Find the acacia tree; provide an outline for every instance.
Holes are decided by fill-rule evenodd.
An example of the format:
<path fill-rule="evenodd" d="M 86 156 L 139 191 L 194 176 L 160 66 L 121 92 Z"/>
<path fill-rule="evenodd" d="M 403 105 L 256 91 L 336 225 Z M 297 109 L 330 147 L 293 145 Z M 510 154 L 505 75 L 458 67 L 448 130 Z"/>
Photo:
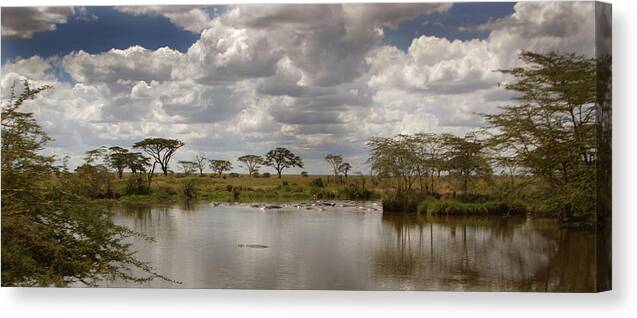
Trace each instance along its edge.
<path fill-rule="evenodd" d="M 210 160 L 209 163 L 210 168 L 220 176 L 222 176 L 223 172 L 225 171 L 229 171 L 233 169 L 231 162 L 227 160 Z"/>
<path fill-rule="evenodd" d="M 170 161 L 175 152 L 185 144 L 181 141 L 176 139 L 154 138 L 147 138 L 132 145 L 134 149 L 140 149 L 154 159 L 153 167 L 150 172 L 151 178 L 154 171 L 155 164 L 159 164 L 160 167 L 164 175 L 168 175 Z"/>
<path fill-rule="evenodd" d="M 129 163 L 129 151 L 126 149 L 118 146 L 114 146 L 108 148 L 107 160 L 110 167 L 111 167 L 117 171 L 118 177 L 120 179 L 122 178 L 124 170 L 128 167 Z"/>
<path fill-rule="evenodd" d="M 368 140 L 367 145 L 370 150 L 370 157 L 367 161 L 371 163 L 372 172 L 377 174 L 380 177 L 388 181 L 391 186 L 399 197 L 403 192 L 411 192 L 413 185 L 417 179 L 418 175 L 417 173 L 419 164 L 419 159 L 410 144 L 412 141 L 405 135 L 400 135 L 394 138 L 373 137 Z"/>
<path fill-rule="evenodd" d="M 445 135 L 444 143 L 448 146 L 447 158 L 447 169 L 452 175 L 456 175 L 461 181 L 461 188 L 463 193 L 467 194 L 469 190 L 469 181 L 472 176 L 485 176 L 491 174 L 491 168 L 484 153 L 484 144 L 478 140 L 474 134 L 467 134 L 464 138 L 451 135 Z"/>
<path fill-rule="evenodd" d="M 541 54 L 523 52 L 519 57 L 525 64 L 521 67 L 500 71 L 515 79 L 504 87 L 518 94 L 513 104 L 503 106 L 498 114 L 484 115 L 488 123 L 486 131 L 492 135 L 491 144 L 500 145 L 498 151 L 505 151 L 521 166 L 527 169 L 539 180 L 538 187 L 543 190 L 542 199 L 556 210 L 561 211 L 564 219 L 570 219 L 573 215 L 590 216 L 594 215 L 595 189 L 595 169 L 597 154 L 595 133 L 596 127 L 595 108 L 598 80 L 596 74 L 598 65 L 595 60 L 572 54 L 560 55 L 555 53 Z"/>
<path fill-rule="evenodd" d="M 303 168 L 303 163 L 301 158 L 296 155 L 286 148 L 278 147 L 268 152 L 265 157 L 264 164 L 273 167 L 277 172 L 278 178 L 280 179 L 283 170 L 287 168 L 296 167 Z"/>
<path fill-rule="evenodd" d="M 346 180 L 347 180 L 349 171 L 350 171 L 352 167 L 350 163 L 345 162 L 341 164 L 340 163 L 338 170 L 344 175 Z"/>
<path fill-rule="evenodd" d="M 252 176 L 256 171 L 257 173 L 259 168 L 260 168 L 264 161 L 262 157 L 258 155 L 244 155 L 240 157 L 239 156 L 238 160 L 243 163 L 246 169 L 248 170 L 249 176 Z"/>
<path fill-rule="evenodd" d="M 134 174 L 145 172 L 147 167 L 150 165 L 150 159 L 142 154 L 138 152 L 128 152 L 126 154 L 127 166 L 131 171 Z"/>
<path fill-rule="evenodd" d="M 194 164 L 195 168 L 199 170 L 200 176 L 203 176 L 206 164 L 208 162 L 208 158 L 207 158 L 202 154 L 197 154 L 195 157 L 195 159 Z"/>
<path fill-rule="evenodd" d="M 192 161 L 178 161 L 178 163 L 182 168 L 184 172 L 184 174 L 188 175 L 196 171 L 197 167 L 197 163 Z"/>
<path fill-rule="evenodd" d="M 57 183 L 51 183 L 54 157 L 42 155 L 41 151 L 50 139 L 35 120 L 32 113 L 21 112 L 19 107 L 50 86 L 45 86 L 33 89 L 25 81 L 23 91 L 18 97 L 11 91 L 9 102 L 2 105 L 1 176 L 2 189 L 1 228 L 2 243 L 1 272 L 2 286 L 67 286 L 78 282 L 94 287 L 104 280 L 121 279 L 141 282 L 164 276 L 157 273 L 146 263 L 135 258 L 128 242 L 133 237 L 148 238 L 140 234 L 113 223 L 108 210 L 70 191 L 69 182 L 74 181 L 63 174 Z M 147 274 L 143 277 L 131 275 L 131 268 L 140 269 Z"/>
<path fill-rule="evenodd" d="M 443 141 L 448 134 L 419 133 L 414 136 L 417 143 L 417 154 L 420 159 L 419 161 L 422 167 L 418 169 L 424 170 L 420 173 L 421 189 L 426 190 L 427 186 L 422 184 L 422 177 L 426 177 L 428 175 L 430 179 L 429 189 L 431 193 L 435 193 L 435 177 L 440 178 L 440 175 L 443 170 L 445 162 L 444 160 L 446 148 Z"/>
<path fill-rule="evenodd" d="M 329 153 L 331 154 L 326 155 L 325 160 L 330 166 L 332 169 L 334 176 L 334 180 L 337 181 L 340 170 L 340 167 L 343 162 L 343 159 L 341 155 L 336 155 Z"/>

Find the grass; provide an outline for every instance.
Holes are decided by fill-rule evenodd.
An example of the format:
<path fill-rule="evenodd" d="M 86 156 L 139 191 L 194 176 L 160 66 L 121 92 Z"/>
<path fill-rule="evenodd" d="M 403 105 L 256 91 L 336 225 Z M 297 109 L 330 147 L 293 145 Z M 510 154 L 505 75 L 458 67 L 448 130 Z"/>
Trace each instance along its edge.
<path fill-rule="evenodd" d="M 286 202 L 319 199 L 368 200 L 375 200 L 380 198 L 376 192 L 363 186 L 363 184 L 373 184 L 368 176 L 351 176 L 341 182 L 334 182 L 333 177 L 316 175 L 312 176 L 290 175 L 283 175 L 281 179 L 275 176 L 267 177 L 252 177 L 245 175 L 232 176 L 226 175 L 219 177 L 215 175 L 171 175 L 167 176 L 155 175 L 149 193 L 141 194 L 126 194 L 129 175 L 116 181 L 113 188 L 119 195 L 114 201 L 125 203 L 166 203 L 187 200 L 206 202 Z"/>

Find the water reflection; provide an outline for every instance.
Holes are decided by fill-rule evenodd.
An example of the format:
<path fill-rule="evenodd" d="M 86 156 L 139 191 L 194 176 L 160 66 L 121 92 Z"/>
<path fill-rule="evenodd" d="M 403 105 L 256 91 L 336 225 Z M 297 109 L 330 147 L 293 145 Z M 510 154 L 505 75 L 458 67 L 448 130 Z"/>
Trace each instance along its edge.
<path fill-rule="evenodd" d="M 117 210 L 115 222 L 156 237 L 156 243 L 134 241 L 139 258 L 150 261 L 162 273 L 183 282 L 181 286 L 158 280 L 141 287 L 212 288 L 403 290 L 564 291 L 593 291 L 595 284 L 595 252 L 593 234 L 563 230 L 553 220 L 545 219 L 470 217 L 456 218 L 436 218 L 339 208 L 320 210 L 287 209 L 264 211 L 246 206 L 187 205 L 153 208 L 138 206 Z M 140 287 L 122 282 L 108 282 L 106 286 Z M 240 247 L 253 244 L 267 246 L 258 249 Z"/>
<path fill-rule="evenodd" d="M 482 217 L 443 218 L 385 214 L 382 219 L 387 231 L 395 236 L 395 240 L 386 240 L 374 253 L 375 262 L 374 273 L 383 288 L 392 289 L 535 291 L 560 291 L 583 292 L 594 290 L 595 274 L 595 260 L 593 234 L 560 229 L 553 219 L 500 218 Z"/>

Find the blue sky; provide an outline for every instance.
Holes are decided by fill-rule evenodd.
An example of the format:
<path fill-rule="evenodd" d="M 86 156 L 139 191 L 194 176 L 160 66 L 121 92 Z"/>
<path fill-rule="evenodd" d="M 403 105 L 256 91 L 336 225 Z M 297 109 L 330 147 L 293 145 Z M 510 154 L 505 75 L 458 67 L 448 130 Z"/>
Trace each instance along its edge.
<path fill-rule="evenodd" d="M 148 49 L 155 49 L 166 46 L 184 52 L 199 38 L 199 34 L 181 29 L 162 15 L 131 15 L 120 12 L 111 7 L 87 7 L 88 13 L 96 16 L 97 20 L 82 19 L 77 14 L 69 18 L 67 23 L 57 24 L 55 31 L 36 32 L 31 39 L 2 36 L 2 63 L 19 57 L 26 58 L 36 55 L 47 57 L 57 55 L 61 56 L 74 51 L 83 50 L 89 53 L 100 53 L 114 48 L 124 49 L 137 44 Z M 455 3 L 448 12 L 420 16 L 415 19 L 403 22 L 396 28 L 385 27 L 385 35 L 384 42 L 398 47 L 404 51 L 408 48 L 413 38 L 425 35 L 464 40 L 475 38 L 483 39 L 488 36 L 488 32 L 472 31 L 462 31 L 459 27 L 474 28 L 483 23 L 513 14 L 513 2 L 503 3 Z M 209 13 L 214 8 L 222 9 L 224 6 L 209 6 Z"/>
<path fill-rule="evenodd" d="M 422 15 L 413 20 L 402 22 L 397 29 L 386 27 L 384 31 L 386 43 L 396 46 L 403 50 L 407 49 L 414 38 L 422 35 L 433 36 L 455 40 L 485 39 L 489 34 L 487 31 L 478 31 L 474 29 L 481 24 L 508 16 L 512 14 L 515 2 L 488 2 L 484 3 L 454 3 L 452 7 L 446 12 L 427 15 Z"/>

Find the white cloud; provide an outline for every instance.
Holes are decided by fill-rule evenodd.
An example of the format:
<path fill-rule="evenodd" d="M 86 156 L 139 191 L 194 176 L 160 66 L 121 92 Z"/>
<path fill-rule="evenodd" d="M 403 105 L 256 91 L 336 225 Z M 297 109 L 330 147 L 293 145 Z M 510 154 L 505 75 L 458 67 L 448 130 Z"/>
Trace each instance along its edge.
<path fill-rule="evenodd" d="M 383 43 L 383 27 L 391 27 L 422 14 L 446 11 L 448 4 L 367 5 L 254 5 L 234 7 L 218 18 L 198 17 L 198 7 L 130 7 L 118 9 L 131 14 L 161 14 L 180 26 L 202 35 L 185 53 L 167 48 L 150 50 L 137 46 L 95 54 L 79 51 L 60 58 L 44 59 L 37 57 L 7 62 L 2 67 L 1 85 L 4 97 L 11 84 L 26 78 L 38 85 L 52 84 L 56 87 L 42 98 L 30 102 L 29 107 L 57 141 L 52 145 L 61 151 L 73 153 L 76 162 L 85 150 L 104 144 L 126 146 L 143 137 L 158 136 L 184 139 L 187 145 L 175 159 L 186 159 L 198 152 L 225 159 L 234 159 L 242 153 L 263 153 L 274 146 L 288 146 L 307 159 L 309 171 L 324 172 L 321 158 L 327 153 L 342 153 L 360 170 L 365 170 L 366 151 L 363 143 L 371 136 L 390 136 L 401 133 L 442 131 L 461 134 L 476 127 L 482 121 L 476 113 L 491 112 L 512 96 L 496 84 L 506 79 L 495 70 L 517 65 L 517 53 L 522 49 L 545 52 L 553 50 L 591 55 L 593 46 L 592 5 L 577 3 L 518 3 L 512 16 L 480 26 L 491 34 L 483 40 L 455 41 L 427 36 L 415 38 L 406 52 Z M 72 84 L 57 79 L 58 70 L 66 71 L 73 80 Z"/>

